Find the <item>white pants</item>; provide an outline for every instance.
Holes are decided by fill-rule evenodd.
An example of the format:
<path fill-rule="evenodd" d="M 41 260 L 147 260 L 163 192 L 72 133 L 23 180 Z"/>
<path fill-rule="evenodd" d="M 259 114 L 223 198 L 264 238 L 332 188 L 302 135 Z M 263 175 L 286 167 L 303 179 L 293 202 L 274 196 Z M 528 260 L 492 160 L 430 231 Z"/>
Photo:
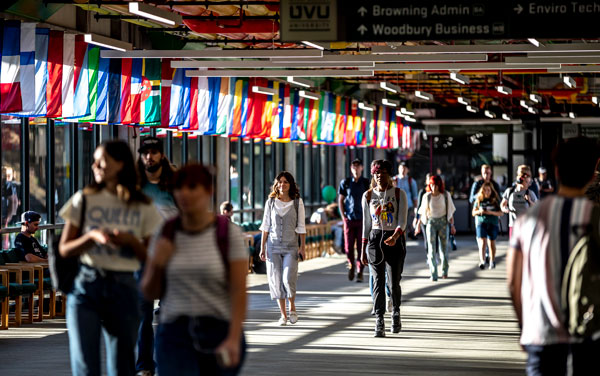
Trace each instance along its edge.
<path fill-rule="evenodd" d="M 298 275 L 298 251 L 291 251 L 293 252 L 279 253 L 269 253 L 266 262 L 270 293 L 271 299 L 282 299 L 295 297 L 296 293 L 296 286 Z"/>

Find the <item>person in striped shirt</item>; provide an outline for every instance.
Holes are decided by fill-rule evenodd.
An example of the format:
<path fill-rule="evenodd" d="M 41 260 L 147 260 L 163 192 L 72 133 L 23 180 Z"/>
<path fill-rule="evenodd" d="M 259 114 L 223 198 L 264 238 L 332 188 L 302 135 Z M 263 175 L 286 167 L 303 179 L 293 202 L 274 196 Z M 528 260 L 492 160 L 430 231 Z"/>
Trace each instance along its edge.
<path fill-rule="evenodd" d="M 521 330 L 520 343 L 528 354 L 527 375 L 564 375 L 568 374 L 567 359 L 571 353 L 573 375 L 586 374 L 597 368 L 595 360 L 600 351 L 600 340 L 578 343 L 568 334 L 564 309 L 561 305 L 561 290 L 562 272 L 565 268 L 570 251 L 579 239 L 589 231 L 591 214 L 594 203 L 585 196 L 586 188 L 594 176 L 594 168 L 600 156 L 600 147 L 596 141 L 581 136 L 559 144 L 553 153 L 555 175 L 560 182 L 557 194 L 546 197 L 518 218 L 514 224 L 507 261 L 507 272 L 509 289 Z M 591 231 L 600 231 L 598 227 Z"/>

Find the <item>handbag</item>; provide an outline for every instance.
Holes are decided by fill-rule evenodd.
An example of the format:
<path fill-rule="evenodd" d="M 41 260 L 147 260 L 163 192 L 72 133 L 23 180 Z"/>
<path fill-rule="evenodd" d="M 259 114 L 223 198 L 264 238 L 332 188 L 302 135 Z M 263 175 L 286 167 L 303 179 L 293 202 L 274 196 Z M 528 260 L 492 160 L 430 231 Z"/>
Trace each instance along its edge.
<path fill-rule="evenodd" d="M 48 254 L 48 259 L 49 267 L 53 288 L 67 294 L 73 289 L 74 281 L 79 271 L 80 263 L 79 257 L 63 257 L 59 251 L 59 246 L 60 238 L 53 234 L 53 239 Z M 86 199 L 84 194 L 82 192 L 82 199 L 79 231 L 77 237 L 81 236 L 83 231 L 86 207 Z"/>

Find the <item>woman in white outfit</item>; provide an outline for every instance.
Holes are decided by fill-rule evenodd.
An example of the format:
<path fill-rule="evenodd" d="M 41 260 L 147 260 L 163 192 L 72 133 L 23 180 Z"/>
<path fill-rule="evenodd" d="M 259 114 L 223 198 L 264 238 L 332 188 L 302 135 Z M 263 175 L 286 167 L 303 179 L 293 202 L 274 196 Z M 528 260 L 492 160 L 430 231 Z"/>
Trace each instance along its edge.
<path fill-rule="evenodd" d="M 277 299 L 281 315 L 278 323 L 283 326 L 287 324 L 289 318 L 290 324 L 295 324 L 298 320 L 295 304 L 296 287 L 298 268 L 298 258 L 304 259 L 305 250 L 305 209 L 293 176 L 287 170 L 279 173 L 274 181 L 270 195 L 264 207 L 264 217 L 260 228 L 262 235 L 260 259 L 267 262 L 267 272 L 271 299 Z M 286 298 L 289 303 L 289 317 L 286 309 Z M 298 237 L 300 237 L 300 245 L 298 245 Z"/>

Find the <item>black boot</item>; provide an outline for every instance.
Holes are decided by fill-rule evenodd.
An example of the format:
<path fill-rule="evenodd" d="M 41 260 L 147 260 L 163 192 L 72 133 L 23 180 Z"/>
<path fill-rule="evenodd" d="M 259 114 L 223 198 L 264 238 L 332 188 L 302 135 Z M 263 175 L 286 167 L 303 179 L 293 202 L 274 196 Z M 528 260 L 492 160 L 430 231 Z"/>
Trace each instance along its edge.
<path fill-rule="evenodd" d="M 398 311 L 394 311 L 392 314 L 392 327 L 391 332 L 394 333 L 398 333 L 400 332 L 402 327 L 401 325 L 400 314 L 399 309 Z"/>
<path fill-rule="evenodd" d="M 378 316 L 376 320 L 376 325 L 375 330 L 374 337 L 385 337 L 385 324 L 384 317 L 382 316 Z"/>

